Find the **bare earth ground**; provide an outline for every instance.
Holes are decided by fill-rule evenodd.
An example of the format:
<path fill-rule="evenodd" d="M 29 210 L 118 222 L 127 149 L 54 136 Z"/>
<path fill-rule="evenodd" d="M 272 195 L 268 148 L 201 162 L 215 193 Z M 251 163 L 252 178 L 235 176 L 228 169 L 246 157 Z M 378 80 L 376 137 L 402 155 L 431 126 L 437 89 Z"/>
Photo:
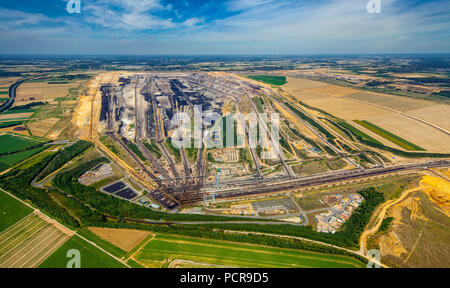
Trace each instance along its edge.
<path fill-rule="evenodd" d="M 440 178 L 429 176 L 424 176 L 419 186 L 411 190 L 411 193 L 402 198 L 387 210 L 386 217 L 393 217 L 394 220 L 387 232 L 377 233 L 371 240 L 379 249 L 382 255 L 382 262 L 393 267 L 450 267 L 450 222 L 449 213 L 450 183 Z"/>
<path fill-rule="evenodd" d="M 321 87 L 307 90 L 305 91 L 309 92 L 316 92 L 325 94 L 339 97 L 358 92 L 358 90 L 351 88 L 334 85 L 329 85 Z"/>
<path fill-rule="evenodd" d="M 150 235 L 151 233 L 145 231 L 122 229 L 114 229 L 104 228 L 90 227 L 89 230 L 105 240 L 110 242 L 127 252 L 129 252 Z"/>

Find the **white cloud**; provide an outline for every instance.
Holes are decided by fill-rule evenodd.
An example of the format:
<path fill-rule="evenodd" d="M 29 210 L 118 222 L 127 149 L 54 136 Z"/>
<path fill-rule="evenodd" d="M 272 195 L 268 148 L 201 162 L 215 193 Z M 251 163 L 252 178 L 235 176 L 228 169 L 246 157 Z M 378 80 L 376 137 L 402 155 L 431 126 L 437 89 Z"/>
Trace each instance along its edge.
<path fill-rule="evenodd" d="M 99 0 L 86 6 L 84 10 L 87 15 L 85 19 L 89 22 L 94 23 L 105 27 L 128 30 L 140 30 L 163 29 L 172 28 L 177 25 L 170 19 L 166 19 L 153 15 L 151 12 L 172 9 L 172 5 L 165 6 L 161 4 L 161 0 Z"/>
<path fill-rule="evenodd" d="M 182 22 L 183 26 L 190 27 L 194 27 L 205 22 L 205 18 L 201 17 L 202 18 L 193 17 L 195 18 L 190 18 L 186 20 L 183 23 Z"/>
<path fill-rule="evenodd" d="M 191 9 L 184 10 L 179 6 L 168 6 L 159 0 L 90 0 L 83 9 L 83 14 L 76 17 L 65 15 L 52 20 L 41 14 L 34 14 L 0 8 L 0 38 L 8 40 L 0 48 L 0 52 L 8 50 L 17 53 L 30 50 L 47 52 L 68 49 L 65 53 L 166 54 L 260 54 L 383 53 L 394 53 L 449 52 L 450 42 L 450 2 L 437 1 L 425 3 L 409 0 L 382 0 L 382 14 L 369 14 L 366 10 L 366 0 L 279 0 L 275 1 L 263 0 L 229 0 L 224 7 L 235 12 L 229 17 L 212 21 L 205 20 L 211 16 L 198 13 L 188 14 Z M 161 16 L 171 14 L 176 20 Z M 180 16 L 176 17 L 175 9 L 180 9 Z M 416 3 L 413 9 L 407 4 L 412 2 Z"/>
<path fill-rule="evenodd" d="M 46 16 L 42 14 L 22 12 L 22 11 L 3 8 L 0 7 L 0 26 L 4 29 L 10 29 L 26 25 L 34 25 L 42 23 L 51 21 L 51 19 Z"/>

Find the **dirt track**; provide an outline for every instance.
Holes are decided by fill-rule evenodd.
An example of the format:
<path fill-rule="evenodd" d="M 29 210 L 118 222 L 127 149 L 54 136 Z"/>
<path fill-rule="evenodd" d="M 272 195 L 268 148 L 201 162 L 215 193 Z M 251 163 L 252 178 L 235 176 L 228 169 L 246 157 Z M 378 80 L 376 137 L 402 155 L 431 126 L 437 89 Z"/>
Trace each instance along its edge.
<path fill-rule="evenodd" d="M 390 200 L 380 206 L 374 214 L 375 215 L 371 218 L 377 220 L 376 225 L 369 229 L 363 232 L 360 239 L 360 253 L 364 254 L 367 252 L 366 249 L 367 239 L 378 231 L 385 217 L 387 210 L 393 206 L 403 201 L 406 197 L 415 192 L 421 191 L 421 187 L 417 187 L 412 189 L 404 191 L 402 195 L 398 199 Z M 370 223 L 372 223 L 372 219 L 371 221 Z"/>

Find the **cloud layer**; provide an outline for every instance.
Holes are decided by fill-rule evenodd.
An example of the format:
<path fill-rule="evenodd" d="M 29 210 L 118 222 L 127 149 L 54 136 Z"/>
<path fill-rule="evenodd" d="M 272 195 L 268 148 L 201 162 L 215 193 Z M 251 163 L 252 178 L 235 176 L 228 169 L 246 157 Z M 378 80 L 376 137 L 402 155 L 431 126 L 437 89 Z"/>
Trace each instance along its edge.
<path fill-rule="evenodd" d="M 325 54 L 348 53 L 415 53 L 450 52 L 450 1 L 382 0 L 382 14 L 369 14 L 366 10 L 366 0 L 230 0 L 223 2 L 208 0 L 98 0 L 82 1 L 82 15 L 69 15 L 65 10 L 65 0 L 59 6 L 51 5 L 55 0 L 41 0 L 40 6 L 16 7 L 9 2 L 0 0 L 0 38 L 3 44 L 0 48 L 0 53 L 24 53 L 93 54 Z"/>

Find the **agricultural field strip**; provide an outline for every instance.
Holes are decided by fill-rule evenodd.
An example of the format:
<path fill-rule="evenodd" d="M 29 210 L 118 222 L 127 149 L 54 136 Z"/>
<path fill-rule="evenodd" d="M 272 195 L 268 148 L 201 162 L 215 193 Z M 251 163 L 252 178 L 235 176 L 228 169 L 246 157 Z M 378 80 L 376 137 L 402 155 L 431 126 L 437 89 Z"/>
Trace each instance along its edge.
<path fill-rule="evenodd" d="M 4 171 L 0 172 L 0 176 L 7 173 L 13 169 L 20 167 L 26 163 L 29 163 L 30 161 L 40 157 L 45 154 L 48 153 L 47 149 L 44 150 L 26 159 L 26 161 L 23 161 L 16 164 Z"/>
<path fill-rule="evenodd" d="M 204 242 L 197 244 L 190 242 L 184 241 L 180 241 L 154 240 L 154 242 L 167 242 L 179 244 L 184 244 L 192 246 L 198 246 L 199 248 L 206 247 L 212 247 L 220 249 L 228 249 L 228 247 L 221 245 L 205 244 Z M 240 248 L 234 244 L 233 246 L 229 248 L 235 251 L 252 252 L 271 255 L 272 254 L 276 254 L 278 253 L 268 251 L 256 250 L 258 249 Z M 182 252 L 175 250 L 168 250 L 154 249 L 144 248 L 143 251 L 152 251 L 171 252 L 179 254 L 179 253 L 188 255 L 209 256 L 214 256 L 210 254 L 196 253 L 186 252 Z M 319 257 L 306 256 L 302 256 L 302 258 L 311 259 L 318 259 Z M 234 259 L 237 257 L 231 257 L 221 256 L 221 258 L 230 259 Z M 298 257 L 293 255 L 283 255 L 289 257 Z M 265 261 L 272 264 L 277 262 Z M 330 262 L 335 262 L 332 260 L 324 260 Z"/>
<path fill-rule="evenodd" d="M 64 234 L 62 234 L 66 236 L 65 237 L 61 237 L 63 238 L 51 248 L 53 249 L 49 249 L 49 251 L 45 253 L 42 257 L 38 258 L 36 262 L 33 263 L 29 266 L 34 267 L 36 267 L 44 261 L 49 257 L 66 242 L 69 238 L 70 237 Z M 28 263 L 25 263 L 22 267 L 26 265 Z"/>
<path fill-rule="evenodd" d="M 272 255 L 278 255 L 285 250 L 292 253 L 296 253 L 299 255 L 292 255 L 282 254 L 283 257 L 294 258 L 298 258 L 328 262 L 333 263 L 339 262 L 349 264 L 354 264 L 354 262 L 342 261 L 338 261 L 332 258 L 339 258 L 339 255 L 333 255 L 323 254 L 299 250 L 293 250 L 250 244 L 243 244 L 250 248 L 245 248 L 243 247 L 237 248 L 236 243 L 221 241 L 217 241 L 205 239 L 187 239 L 192 241 L 173 240 L 173 238 L 169 237 L 168 238 L 163 236 L 159 239 L 154 240 L 150 245 L 164 242 L 169 243 L 182 244 L 183 247 L 191 246 L 196 247 L 200 250 L 202 250 L 206 247 L 218 248 L 217 251 L 221 249 L 230 249 L 234 251 L 248 252 L 253 253 Z M 179 255 L 193 256 L 216 257 L 216 255 L 191 252 L 184 252 L 176 250 L 168 250 L 159 248 L 155 249 L 144 248 L 143 251 L 145 255 L 145 251 L 160 252 L 167 252 Z M 276 262 L 264 260 L 259 260 L 256 262 L 246 260 L 237 262 L 249 263 L 251 262 L 256 264 L 264 262 L 270 265 L 280 265 L 280 262 Z M 229 257 L 221 255 L 219 259 L 224 259 L 235 260 L 239 258 L 235 257 Z M 199 243 L 195 243 L 196 240 L 201 242 Z M 301 266 L 304 267 L 311 267 L 309 266 Z M 144 261 L 146 260 L 142 259 L 140 260 Z M 273 251 L 266 251 L 271 250 Z"/>
<path fill-rule="evenodd" d="M 14 239 L 10 242 L 5 245 L 0 251 L 0 261 L 11 251 L 7 249 L 11 246 L 15 247 L 20 245 L 24 243 L 30 239 L 34 236 L 44 231 L 44 232 L 50 228 L 50 224 L 45 224 L 45 222 L 41 222 L 31 228 L 33 229 L 31 230 L 26 230 L 20 232 L 23 232 L 20 236 Z M 33 230 L 37 227 L 39 227 L 35 230 Z M 6 253 L 4 252 L 5 250 L 6 248 Z"/>
<path fill-rule="evenodd" d="M 364 120 L 364 121 L 355 120 L 356 123 L 389 141 L 401 147 L 406 150 L 413 151 L 425 151 L 424 149 L 398 136 L 376 125 Z"/>
<path fill-rule="evenodd" d="M 151 249 L 146 249 L 146 251 L 155 252 L 155 254 L 160 254 L 162 255 L 167 254 L 171 254 L 179 256 L 183 256 L 187 257 L 192 256 L 196 256 L 208 258 L 218 258 L 220 257 L 210 254 L 206 254 L 190 252 L 185 252 L 178 250 L 173 250 Z M 280 267 L 280 262 L 276 262 L 264 260 L 260 260 L 254 261 L 247 259 L 244 262 L 237 257 L 228 257 L 221 255 L 220 259 L 228 260 L 232 260 L 233 262 L 245 265 L 252 264 L 265 264 L 272 267 Z M 297 264 L 296 267 L 301 268 L 311 268 L 312 266 L 301 265 Z M 149 261 L 148 259 L 139 259 L 143 262 Z M 292 265 L 287 265 L 283 267 L 292 267 Z M 203 263 L 206 264 L 213 264 L 211 263 Z M 330 261 L 334 263 L 336 261 Z M 186 260 L 184 259 L 178 259 L 181 260 Z M 204 259 L 203 261 L 207 262 Z"/>
<path fill-rule="evenodd" d="M 1 232 L 0 233 L 0 239 L 1 241 L 1 236 L 7 234 L 5 233 L 9 233 L 10 230 L 14 229 L 19 225 L 20 225 L 27 220 L 29 219 L 27 218 L 32 218 L 32 217 L 34 214 L 30 212 L 29 214 L 24 216 L 23 218 L 19 220 L 15 223 Z"/>
<path fill-rule="evenodd" d="M 47 148 L 41 146 L 36 148 L 24 151 L 18 152 L 8 155 L 0 157 L 0 162 L 9 166 L 14 166 L 21 163 L 26 160 L 35 155 L 41 152 Z"/>
<path fill-rule="evenodd" d="M 42 231 L 37 237 L 32 238 L 29 242 L 18 251 L 9 257 L 3 264 L 7 263 L 7 266 L 11 268 L 16 267 L 16 264 L 23 259 L 28 256 L 28 261 L 22 264 L 22 266 L 26 265 L 30 261 L 37 255 L 42 251 L 46 251 L 47 248 L 54 245 L 55 239 L 57 243 L 60 241 L 61 235 L 64 239 L 64 234 L 55 227 L 51 226 Z M 16 259 L 15 258 L 19 253 L 20 258 Z M 54 238 L 52 237 L 56 234 L 58 237 Z M 30 249 L 25 250 L 25 249 L 29 247 L 31 245 Z M 20 253 L 24 251 L 24 249 L 27 253 Z M 48 241 L 50 237 L 52 241 Z"/>
<path fill-rule="evenodd" d="M 379 108 L 385 109 L 402 115 L 404 116 L 423 123 L 444 133 L 450 136 L 450 131 L 437 125 L 430 122 L 417 117 L 398 110 L 384 106 L 378 104 L 367 102 L 360 100 L 348 98 L 344 98 L 348 100 L 363 103 L 369 105 L 375 106 Z"/>
<path fill-rule="evenodd" d="M 14 135 L 8 134 L 4 134 L 7 135 L 8 135 L 12 137 L 19 138 L 22 140 L 28 141 L 30 142 L 34 142 L 38 144 L 41 143 L 45 143 L 45 141 L 31 138 L 18 134 L 12 134 Z"/>
<path fill-rule="evenodd" d="M 345 251 L 354 254 L 358 255 L 368 260 L 371 260 L 383 267 L 387 269 L 387 266 L 376 260 L 368 258 L 365 254 L 360 251 L 356 251 L 338 246 L 331 244 L 319 241 L 306 238 L 302 237 L 285 235 L 280 234 L 276 234 L 257 232 L 236 231 L 234 230 L 226 230 L 225 233 L 244 234 L 246 235 L 249 234 L 267 236 L 276 237 L 281 238 L 294 239 L 302 241 L 309 242 L 326 246 Z"/>
<path fill-rule="evenodd" d="M 15 256 L 24 250 L 29 246 L 38 242 L 37 244 L 39 244 L 43 241 L 47 240 L 49 237 L 58 232 L 63 233 L 56 229 L 51 228 L 55 228 L 50 225 L 46 225 L 39 230 L 35 233 L 28 237 L 23 241 L 15 246 L 11 250 L 14 254 L 9 258 L 11 258 Z M 22 244 L 26 244 L 24 246 L 17 251 L 13 251 L 18 247 L 22 245 Z M 33 245 L 31 250 L 27 250 L 28 252 L 35 248 L 35 247 L 39 245 Z M 33 237 L 36 233 L 37 237 Z M 46 237 L 43 240 L 42 237 Z M 8 254 L 4 254 L 2 257 L 6 255 Z"/>
<path fill-rule="evenodd" d="M 41 263 L 39 262 L 44 260 L 42 254 L 46 255 L 50 251 L 54 251 L 60 247 L 57 245 L 62 245 L 69 237 L 63 233 L 59 231 L 54 231 L 44 239 L 39 242 L 35 246 L 19 259 L 14 262 L 10 267 L 20 267 L 18 268 L 27 267 L 35 267 Z M 20 261 L 24 258 L 25 262 Z M 56 236 L 53 235 L 57 232 Z M 50 239 L 48 238 L 53 237 Z"/>
<path fill-rule="evenodd" d="M 2 233 L 0 236 L 0 237 L 7 236 L 9 237 L 7 238 L 2 240 L 0 243 L 1 246 L 4 242 L 9 240 L 9 238 L 10 238 L 21 232 L 22 232 L 22 230 L 27 228 L 28 226 L 33 225 L 32 229 L 41 223 L 37 223 L 36 225 L 33 224 L 40 221 L 37 221 L 40 219 L 36 216 L 34 214 L 35 218 L 31 223 L 27 223 L 25 227 L 21 227 L 17 229 L 20 229 L 12 234 L 14 235 L 6 235 L 10 232 L 8 230 L 8 233 Z M 14 228 L 15 230 L 18 225 L 16 226 L 14 226 Z M 1 251 L 4 248 L 0 248 L 0 253 Z M 1 241 L 1 238 L 0 239 Z"/>
<path fill-rule="evenodd" d="M 155 239 L 156 235 L 157 234 L 153 234 L 148 236 L 151 237 L 148 241 L 145 242 L 145 244 L 141 245 L 141 247 L 129 256 L 127 260 L 132 259 L 136 261 L 137 260 L 133 257 L 139 252 L 143 249 L 144 249 L 145 246 L 153 240 Z"/>
<path fill-rule="evenodd" d="M 131 266 L 109 252 L 99 246 L 95 243 L 78 234 L 77 232 L 73 231 L 65 226 L 58 222 L 57 222 L 59 226 L 60 225 L 65 229 L 66 229 L 83 240 L 84 241 L 95 247 L 104 253 L 118 261 L 124 265 L 129 268 L 131 268 Z M 25 205 L 33 209 L 34 209 L 32 206 L 25 202 L 8 192 L 2 189 L 0 190 L 7 194 L 19 201 Z M 46 218 L 52 221 L 56 221 L 50 217 L 40 211 L 36 209 L 35 208 L 35 213 L 39 213 L 41 216 Z"/>

